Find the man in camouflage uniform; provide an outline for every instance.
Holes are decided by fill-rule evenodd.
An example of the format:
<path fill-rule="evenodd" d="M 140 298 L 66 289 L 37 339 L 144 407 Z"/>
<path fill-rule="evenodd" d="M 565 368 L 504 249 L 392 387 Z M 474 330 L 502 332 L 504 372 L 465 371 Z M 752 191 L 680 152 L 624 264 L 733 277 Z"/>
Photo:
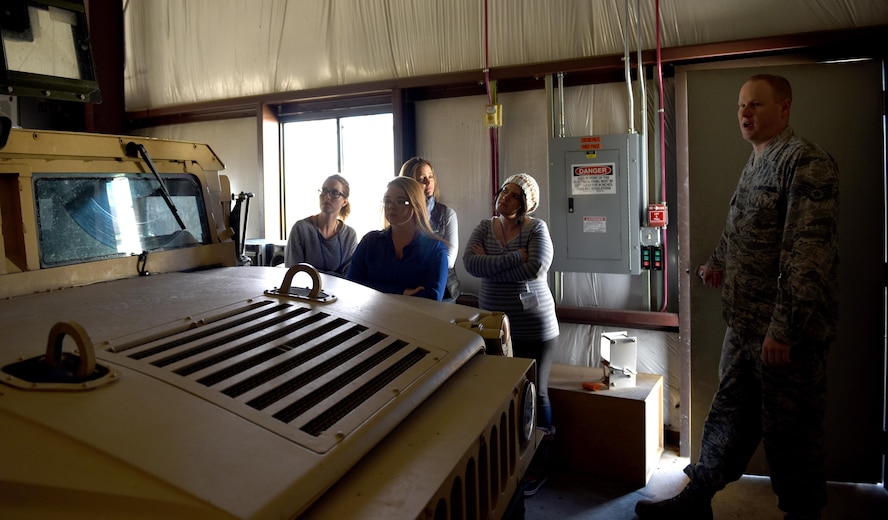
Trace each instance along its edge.
<path fill-rule="evenodd" d="M 723 314 L 727 324 L 719 368 L 720 383 L 705 424 L 699 461 L 684 469 L 691 481 L 678 496 L 659 502 L 643 500 L 636 505 L 636 512 L 641 519 L 674 518 L 712 518 L 711 499 L 725 485 L 740 478 L 757 446 L 762 440 L 770 469 L 772 486 L 787 520 L 817 518 L 826 502 L 824 455 L 825 366 L 828 345 L 836 336 L 838 305 L 838 169 L 828 152 L 795 135 L 788 123 L 792 97 L 790 83 L 780 76 L 756 75 L 745 82 L 740 91 L 738 116 L 742 135 L 754 148 L 738 182 L 721 239 L 708 261 L 696 271 L 705 284 L 717 288 L 723 283 Z"/>

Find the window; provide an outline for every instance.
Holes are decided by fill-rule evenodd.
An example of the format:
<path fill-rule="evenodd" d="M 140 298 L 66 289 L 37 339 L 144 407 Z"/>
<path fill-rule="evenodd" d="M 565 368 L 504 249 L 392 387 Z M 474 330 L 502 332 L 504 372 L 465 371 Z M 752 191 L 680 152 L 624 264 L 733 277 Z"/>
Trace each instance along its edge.
<path fill-rule="evenodd" d="M 27 96 L 80 102 L 99 101 L 98 84 L 95 77 L 84 4 L 84 0 L 75 0 L 62 2 L 55 0 L 5 1 L 0 34 L 0 51 L 5 59 L 0 61 L 0 84 L 4 91 L 19 96 Z"/>
<path fill-rule="evenodd" d="M 285 122 L 283 126 L 283 191 L 285 227 L 287 234 L 296 221 L 319 212 L 318 190 L 328 176 L 339 173 L 349 182 L 351 213 L 345 222 L 356 230 L 359 242 L 366 232 L 382 228 L 381 200 L 387 183 L 397 174 L 394 158 L 393 117 L 390 113 Z"/>
<path fill-rule="evenodd" d="M 36 204 L 38 238 L 40 250 L 41 267 L 50 267 L 108 258 L 133 255 L 141 252 L 171 249 L 209 243 L 210 239 L 200 183 L 188 174 L 165 176 L 165 185 L 169 195 L 169 204 L 163 196 L 156 179 L 142 174 L 97 174 L 35 174 L 33 182 Z M 176 219 L 178 214 L 181 224 Z"/>

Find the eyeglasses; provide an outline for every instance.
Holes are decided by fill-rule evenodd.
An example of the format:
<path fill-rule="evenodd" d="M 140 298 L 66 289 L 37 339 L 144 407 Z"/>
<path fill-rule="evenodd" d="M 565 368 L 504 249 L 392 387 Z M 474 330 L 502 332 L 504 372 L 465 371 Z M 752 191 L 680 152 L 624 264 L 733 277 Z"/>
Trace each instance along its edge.
<path fill-rule="evenodd" d="M 392 199 L 387 197 L 382 199 L 382 203 L 384 207 L 406 207 L 411 205 L 409 200 L 405 198 L 400 198 Z"/>
<path fill-rule="evenodd" d="M 335 200 L 346 196 L 345 194 L 336 190 L 329 190 L 325 188 L 322 188 L 318 190 L 319 197 L 323 197 L 327 196 Z"/>

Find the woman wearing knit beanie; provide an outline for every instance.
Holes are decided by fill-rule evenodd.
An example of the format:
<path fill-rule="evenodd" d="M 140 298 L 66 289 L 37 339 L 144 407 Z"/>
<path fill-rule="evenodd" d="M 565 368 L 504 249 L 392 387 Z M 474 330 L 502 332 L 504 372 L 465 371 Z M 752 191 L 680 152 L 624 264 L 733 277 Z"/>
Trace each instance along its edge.
<path fill-rule="evenodd" d="M 553 297 L 548 285 L 548 271 L 553 258 L 553 246 L 546 223 L 529 215 L 538 208 L 540 197 L 539 188 L 535 178 L 525 173 L 520 173 L 506 178 L 495 200 L 497 216 L 480 221 L 471 234 L 463 258 L 464 265 L 468 273 L 482 279 L 478 306 L 489 311 L 503 311 L 509 317 L 514 357 L 534 358 L 537 362 L 538 384 L 538 427 L 545 430 L 546 437 L 525 480 L 525 497 L 535 494 L 547 478 L 547 454 L 555 429 L 552 425 L 552 413 L 548 393 L 548 381 L 559 333 Z"/>

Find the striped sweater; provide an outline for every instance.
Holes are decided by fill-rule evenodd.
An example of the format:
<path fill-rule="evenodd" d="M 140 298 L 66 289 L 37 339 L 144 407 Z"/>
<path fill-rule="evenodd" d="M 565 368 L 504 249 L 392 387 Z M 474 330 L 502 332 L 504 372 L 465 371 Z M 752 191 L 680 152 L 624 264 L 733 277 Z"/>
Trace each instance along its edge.
<path fill-rule="evenodd" d="M 554 300 L 547 281 L 548 270 L 553 258 L 553 247 L 546 222 L 528 216 L 523 219 L 519 235 L 504 246 L 494 237 L 495 218 L 480 221 L 473 231 L 467 243 L 463 258 L 465 270 L 482 281 L 479 296 L 479 306 L 485 310 L 505 312 L 509 318 L 513 337 L 519 341 L 545 341 L 559 336 L 559 328 L 555 312 Z M 520 295 L 529 291 L 535 295 L 537 303 L 533 308 L 525 310 Z M 525 247 L 528 252 L 528 260 L 522 264 L 518 250 Z M 473 250 L 474 244 L 480 244 L 487 254 L 476 254 Z"/>

